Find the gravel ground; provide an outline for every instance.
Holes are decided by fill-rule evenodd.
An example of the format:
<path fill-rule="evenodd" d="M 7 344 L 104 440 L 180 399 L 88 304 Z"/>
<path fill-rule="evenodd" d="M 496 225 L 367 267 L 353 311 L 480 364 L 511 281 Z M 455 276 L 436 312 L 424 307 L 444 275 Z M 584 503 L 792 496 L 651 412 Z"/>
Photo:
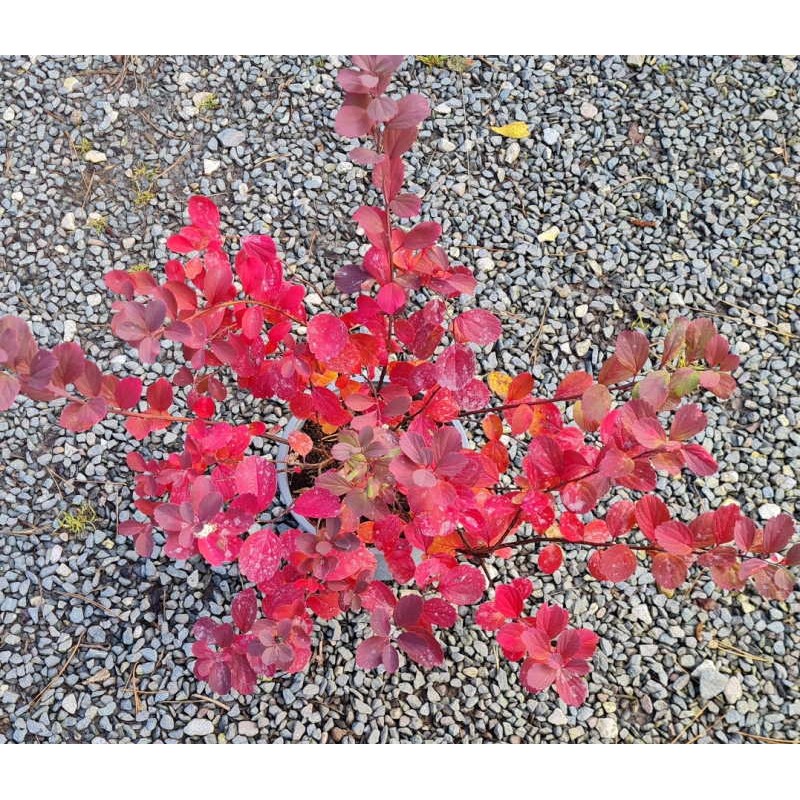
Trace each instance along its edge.
<path fill-rule="evenodd" d="M 406 62 L 398 81 L 429 95 L 435 110 L 411 159 L 412 182 L 425 190 L 426 214 L 442 222 L 453 255 L 477 268 L 480 303 L 503 317 L 506 337 L 484 362 L 486 368 L 522 369 L 533 359 L 543 386 L 550 389 L 563 371 L 599 362 L 619 330 L 633 324 L 662 334 L 668 318 L 710 312 L 743 355 L 742 389 L 729 403 L 711 407 L 707 442 L 722 464 L 718 476 L 664 487 L 688 512 L 731 496 L 758 515 L 798 511 L 800 283 L 798 217 L 800 190 L 800 69 L 792 58 L 628 58 L 485 57 L 464 73 Z M 391 677 L 355 670 L 353 654 L 366 623 L 324 625 L 309 673 L 270 681 L 253 698 L 210 699 L 191 674 L 187 643 L 189 626 L 202 611 L 222 614 L 240 579 L 223 569 L 138 558 L 114 531 L 117 511 L 129 504 L 126 440 L 114 420 L 80 436 L 61 431 L 54 410 L 25 401 L 0 419 L 0 742 L 132 741 L 583 742 L 753 741 L 752 736 L 799 739 L 798 602 L 768 604 L 750 593 L 709 596 L 713 587 L 701 578 L 668 600 L 643 572 L 614 589 L 587 578 L 582 555 L 538 587 L 601 635 L 586 706 L 568 710 L 552 692 L 534 698 L 520 691 L 515 667 L 498 658 L 493 642 L 476 628 L 460 624 L 447 638 L 448 666 L 426 673 L 409 664 Z M 22 313 L 49 346 L 74 337 L 101 363 L 141 375 L 144 371 L 107 329 L 110 299 L 100 278 L 108 268 L 163 264 L 165 234 L 180 226 L 188 193 L 208 193 L 220 204 L 229 233 L 270 232 L 294 273 L 312 284 L 311 306 L 336 302 L 331 273 L 359 249 L 348 216 L 364 196 L 364 172 L 348 163 L 331 123 L 342 96 L 333 81 L 337 58 L 3 58 L 0 62 L 0 313 Z M 83 533 L 58 528 L 61 513 L 90 502 L 99 519 Z M 519 142 L 500 138 L 486 128 L 517 119 L 529 121 L 532 136 Z M 552 225 L 559 230 L 555 242 L 537 240 Z M 168 448 L 176 437 L 168 433 L 154 445 Z"/>

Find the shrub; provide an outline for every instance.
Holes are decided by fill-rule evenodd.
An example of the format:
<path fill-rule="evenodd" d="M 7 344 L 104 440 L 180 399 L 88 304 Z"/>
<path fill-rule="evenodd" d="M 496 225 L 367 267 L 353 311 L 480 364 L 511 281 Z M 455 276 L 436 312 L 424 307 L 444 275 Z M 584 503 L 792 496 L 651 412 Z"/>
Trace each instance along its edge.
<path fill-rule="evenodd" d="M 201 618 L 194 626 L 195 673 L 217 693 L 252 692 L 258 676 L 302 671 L 309 663 L 314 618 L 329 619 L 348 611 L 369 613 L 372 634 L 357 647 L 356 661 L 362 668 L 395 671 L 403 656 L 426 668 L 445 660 L 436 630 L 455 626 L 462 606 L 476 605 L 475 623 L 495 634 L 505 657 L 521 663 L 520 682 L 534 693 L 553 685 L 566 704 L 581 704 L 598 636 L 590 630 L 570 628 L 568 611 L 543 601 L 532 610 L 533 581 L 523 577 L 487 589 L 487 559 L 509 559 L 552 575 L 571 548 L 589 548 L 588 573 L 599 582 L 625 582 L 640 567 L 649 568 L 660 590 L 672 593 L 695 567 L 705 569 L 720 589 L 739 590 L 749 583 L 766 598 L 784 601 L 795 587 L 789 568 L 800 562 L 800 544 L 789 548 L 795 524 L 785 513 L 759 527 L 734 503 L 699 513 L 688 523 L 657 496 L 657 474 L 706 476 L 718 469 L 713 456 L 694 439 L 706 428 L 706 416 L 691 396 L 730 397 L 739 360 L 709 319 L 676 319 L 656 355 L 643 332 L 624 331 L 596 377 L 579 369 L 564 376 L 551 398 L 539 395 L 531 373 L 479 375 L 477 354 L 501 337 L 500 320 L 482 308 L 459 309 L 457 301 L 477 289 L 469 268 L 452 264 L 440 243 L 442 227 L 433 221 L 399 224 L 420 217 L 421 198 L 404 188 L 403 155 L 413 146 L 430 104 L 418 93 L 391 98 L 386 92 L 400 56 L 359 56 L 337 75 L 346 97 L 334 124 L 340 136 L 366 140 L 349 151 L 350 160 L 369 168 L 378 203 L 359 207 L 352 216 L 369 242 L 359 263 L 343 265 L 334 276 L 338 289 L 356 298 L 348 312 L 307 314 L 303 285 L 287 280 L 273 240 L 265 235 L 245 236 L 233 259 L 224 247 L 219 209 L 205 196 L 188 200 L 189 224 L 166 241 L 173 254 L 160 277 L 143 270 L 111 270 L 104 280 L 121 299 L 113 303 L 111 329 L 150 365 L 162 356 L 181 362 L 151 384 L 103 371 L 73 342 L 40 348 L 25 321 L 8 315 L 0 320 L 0 410 L 8 409 L 20 393 L 36 401 L 65 401 L 59 420 L 69 431 L 87 431 L 111 414 L 122 416 L 128 433 L 138 442 L 166 428 L 182 428 L 182 448 L 158 460 L 135 450 L 126 457 L 134 476 L 135 514 L 118 525 L 141 556 L 150 557 L 157 541 L 165 555 L 177 559 L 201 558 L 214 567 L 233 563 L 252 585 L 231 599 L 231 622 Z M 284 435 L 257 419 L 239 426 L 223 420 L 231 385 L 258 399 L 276 398 L 307 427 Z M 275 497 L 279 469 L 303 486 L 290 510 L 314 521 L 312 529 L 278 530 L 263 521 Z M 290 453 L 283 463 L 252 452 L 255 438 L 285 445 Z M 479 444 L 465 448 L 456 420 L 480 421 Z M 509 454 L 509 439 L 528 445 L 518 464 Z M 381 562 L 392 579 L 375 578 Z"/>

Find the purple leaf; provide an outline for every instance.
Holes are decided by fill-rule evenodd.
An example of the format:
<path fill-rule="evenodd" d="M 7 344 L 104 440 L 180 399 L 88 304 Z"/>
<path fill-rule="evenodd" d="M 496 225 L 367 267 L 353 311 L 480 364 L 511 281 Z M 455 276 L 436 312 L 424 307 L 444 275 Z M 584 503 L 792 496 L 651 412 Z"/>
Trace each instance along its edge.
<path fill-rule="evenodd" d="M 362 283 L 369 277 L 365 271 L 359 266 L 355 264 L 348 264 L 339 269 L 335 274 L 335 281 L 337 289 L 344 294 L 354 294 L 361 291 Z"/>
<path fill-rule="evenodd" d="M 423 609 L 424 602 L 422 596 L 417 594 L 404 595 L 399 601 L 394 611 L 394 619 L 397 626 L 403 628 L 410 628 L 416 626 L 419 622 Z"/>
<path fill-rule="evenodd" d="M 403 633 L 398 637 L 397 644 L 410 659 L 422 667 L 429 668 L 436 666 L 442 663 L 444 659 L 442 649 L 432 634 L 408 631 Z"/>
<path fill-rule="evenodd" d="M 384 660 L 384 649 L 387 645 L 389 640 L 384 636 L 372 636 L 361 643 L 356 650 L 356 663 L 360 668 L 367 669 L 374 669 L 381 665 Z"/>
<path fill-rule="evenodd" d="M 257 614 L 257 600 L 255 590 L 251 588 L 238 593 L 232 602 L 231 611 L 234 623 L 241 633 L 247 633 L 251 629 Z"/>

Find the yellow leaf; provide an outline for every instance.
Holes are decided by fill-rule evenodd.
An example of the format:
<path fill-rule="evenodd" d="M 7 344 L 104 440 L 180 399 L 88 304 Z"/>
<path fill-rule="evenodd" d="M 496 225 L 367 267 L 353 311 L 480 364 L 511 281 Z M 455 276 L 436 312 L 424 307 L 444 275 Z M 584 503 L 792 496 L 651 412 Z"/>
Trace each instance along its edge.
<path fill-rule="evenodd" d="M 326 387 L 338 378 L 338 373 L 334 371 L 328 370 L 323 373 L 313 373 L 311 377 L 311 382 L 314 386 L 321 387 Z"/>
<path fill-rule="evenodd" d="M 491 131 L 504 137 L 518 139 L 527 138 L 530 134 L 530 130 L 526 122 L 520 121 L 516 121 L 500 127 L 490 127 Z"/>
<path fill-rule="evenodd" d="M 503 372 L 497 371 L 493 371 L 488 374 L 488 384 L 491 390 L 501 398 L 505 398 L 512 380 L 511 376 Z"/>

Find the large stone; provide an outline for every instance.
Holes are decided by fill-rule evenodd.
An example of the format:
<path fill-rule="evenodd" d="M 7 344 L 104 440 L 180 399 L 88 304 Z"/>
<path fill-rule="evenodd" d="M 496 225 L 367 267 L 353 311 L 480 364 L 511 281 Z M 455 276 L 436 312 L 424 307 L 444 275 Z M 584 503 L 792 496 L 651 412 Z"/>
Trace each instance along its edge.
<path fill-rule="evenodd" d="M 189 736 L 205 736 L 211 734 L 213 731 L 213 725 L 211 721 L 207 719 L 193 719 L 184 727 L 184 733 Z"/>
<path fill-rule="evenodd" d="M 217 138 L 222 146 L 229 148 L 234 148 L 244 143 L 246 139 L 246 133 L 232 128 L 227 128 L 218 134 Z"/>
<path fill-rule="evenodd" d="M 730 676 L 723 674 L 712 661 L 706 660 L 701 663 L 694 671 L 692 675 L 699 680 L 700 695 L 703 700 L 709 700 L 723 692 L 727 686 Z"/>

